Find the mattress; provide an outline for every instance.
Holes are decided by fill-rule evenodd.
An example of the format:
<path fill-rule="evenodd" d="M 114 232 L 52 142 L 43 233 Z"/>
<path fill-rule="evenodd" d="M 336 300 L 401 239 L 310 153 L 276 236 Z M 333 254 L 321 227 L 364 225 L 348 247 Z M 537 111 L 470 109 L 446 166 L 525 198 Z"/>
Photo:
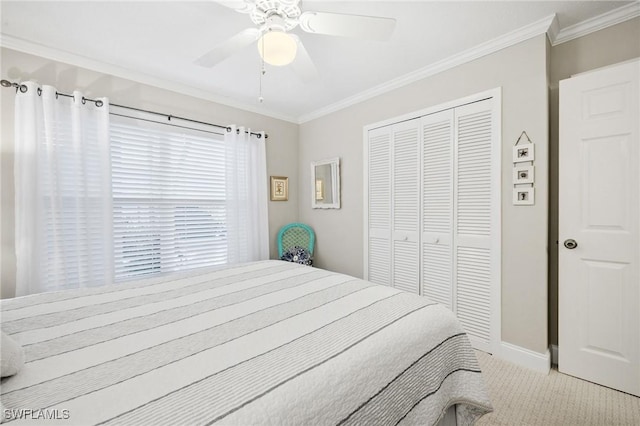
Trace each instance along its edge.
<path fill-rule="evenodd" d="M 154 425 L 269 424 L 273 425 L 436 424 L 454 404 L 458 425 L 467 425 L 492 409 L 476 358 L 466 335 L 450 310 L 428 299 L 338 273 L 282 261 L 265 261 L 213 269 L 192 271 L 109 286 L 39 294 L 0 301 L 2 330 L 21 343 L 25 352 L 25 365 L 17 375 L 1 380 L 1 396 L 6 421 L 13 425 L 41 423 L 44 417 L 47 424 Z"/>

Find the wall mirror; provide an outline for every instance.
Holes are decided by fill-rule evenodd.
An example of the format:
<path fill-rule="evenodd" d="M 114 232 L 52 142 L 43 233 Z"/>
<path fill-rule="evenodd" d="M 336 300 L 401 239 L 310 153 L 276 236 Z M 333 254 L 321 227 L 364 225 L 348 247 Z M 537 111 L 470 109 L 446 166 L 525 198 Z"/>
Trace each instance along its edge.
<path fill-rule="evenodd" d="M 340 209 L 340 175 L 339 158 L 335 158 L 327 160 L 314 162 L 311 163 L 312 195 L 312 208 L 335 209 Z"/>

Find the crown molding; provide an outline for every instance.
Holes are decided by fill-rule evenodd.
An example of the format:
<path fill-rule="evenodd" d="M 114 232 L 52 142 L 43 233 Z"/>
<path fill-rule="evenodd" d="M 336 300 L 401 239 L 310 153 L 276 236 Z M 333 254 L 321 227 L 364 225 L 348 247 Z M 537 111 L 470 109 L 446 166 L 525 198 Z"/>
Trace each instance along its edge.
<path fill-rule="evenodd" d="M 342 100 L 299 117 L 300 124 L 313 120 L 414 82 L 505 48 L 523 41 L 539 34 L 546 33 L 552 47 L 568 41 L 640 16 L 640 2 L 637 1 L 573 25 L 560 30 L 559 22 L 555 14 L 512 32 L 423 68 Z"/>
<path fill-rule="evenodd" d="M 549 36 L 552 46 L 555 46 L 600 30 L 640 16 L 640 2 L 636 1 L 629 4 L 602 14 L 562 29 L 552 38 L 551 33 Z"/>
<path fill-rule="evenodd" d="M 557 38 L 558 33 L 560 32 L 560 28 L 557 16 L 554 16 L 554 18 L 551 23 L 547 31 L 547 36 L 551 44 L 553 45 L 553 43 Z"/>
<path fill-rule="evenodd" d="M 96 60 L 22 39 L 2 33 L 0 33 L 0 46 L 6 48 L 64 63 L 125 79 L 167 90 L 203 100 L 209 101 L 276 119 L 298 124 L 298 120 L 294 117 L 263 110 L 234 100 L 207 92 L 195 87 L 175 82 L 132 70 L 109 63 Z"/>
<path fill-rule="evenodd" d="M 430 65 L 306 114 L 296 117 L 261 109 L 187 85 L 174 82 L 61 50 L 42 45 L 8 35 L 0 33 L 0 46 L 57 61 L 126 79 L 246 111 L 297 124 L 302 124 L 348 107 L 455 67 L 493 53 L 541 34 L 546 33 L 552 46 L 557 45 L 608 27 L 640 16 L 640 2 L 636 1 L 629 4 L 581 22 L 561 30 L 556 15 L 551 15 L 521 28 Z"/>
<path fill-rule="evenodd" d="M 300 124 L 313 120 L 377 96 L 431 76 L 506 48 L 541 34 L 545 34 L 556 18 L 554 14 L 530 24 L 452 56 L 423 68 L 417 70 L 337 102 L 304 115 L 299 118 Z"/>

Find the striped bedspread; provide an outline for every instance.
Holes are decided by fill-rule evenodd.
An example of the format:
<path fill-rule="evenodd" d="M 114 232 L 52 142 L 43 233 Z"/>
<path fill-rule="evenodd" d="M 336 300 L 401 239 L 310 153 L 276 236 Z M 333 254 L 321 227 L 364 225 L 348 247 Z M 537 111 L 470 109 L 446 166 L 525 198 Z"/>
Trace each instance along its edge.
<path fill-rule="evenodd" d="M 455 404 L 458 424 L 469 424 L 491 408 L 475 355 L 459 323 L 449 310 L 427 299 L 337 273 L 280 261 L 266 261 L 142 280 L 106 287 L 46 293 L 1 301 L 2 330 L 24 345 L 26 365 L 18 374 L 1 382 L 1 397 L 7 424 L 152 425 L 268 424 L 273 425 L 436 424 L 449 406 Z"/>

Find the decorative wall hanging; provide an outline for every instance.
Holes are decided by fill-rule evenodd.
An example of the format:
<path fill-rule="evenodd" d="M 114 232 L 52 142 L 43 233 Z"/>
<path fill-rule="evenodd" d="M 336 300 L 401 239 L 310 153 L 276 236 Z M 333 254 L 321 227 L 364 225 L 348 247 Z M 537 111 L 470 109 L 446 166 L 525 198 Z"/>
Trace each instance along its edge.
<path fill-rule="evenodd" d="M 513 193 L 513 205 L 534 205 L 534 187 L 529 187 L 527 188 L 514 188 Z"/>
<path fill-rule="evenodd" d="M 535 192 L 534 189 L 534 165 L 535 155 L 534 144 L 527 135 L 526 131 L 522 131 L 513 148 L 513 161 L 514 165 L 513 172 L 513 205 L 533 205 Z M 523 136 L 526 137 L 527 142 L 520 143 Z M 530 164 L 522 164 L 528 162 Z M 527 185 L 526 187 L 521 185 Z"/>
<path fill-rule="evenodd" d="M 516 165 L 513 170 L 513 185 L 524 184 L 534 184 L 534 165 Z"/>
<path fill-rule="evenodd" d="M 270 201 L 288 201 L 288 177 L 276 176 L 270 176 Z"/>
<path fill-rule="evenodd" d="M 334 158 L 328 160 L 311 162 L 311 170 L 312 208 L 317 209 L 340 209 L 340 162 L 339 158 Z"/>
<path fill-rule="evenodd" d="M 517 145 L 513 147 L 513 162 L 515 163 L 531 161 L 534 161 L 535 157 L 534 147 L 533 143 L 524 143 L 526 144 Z"/>

